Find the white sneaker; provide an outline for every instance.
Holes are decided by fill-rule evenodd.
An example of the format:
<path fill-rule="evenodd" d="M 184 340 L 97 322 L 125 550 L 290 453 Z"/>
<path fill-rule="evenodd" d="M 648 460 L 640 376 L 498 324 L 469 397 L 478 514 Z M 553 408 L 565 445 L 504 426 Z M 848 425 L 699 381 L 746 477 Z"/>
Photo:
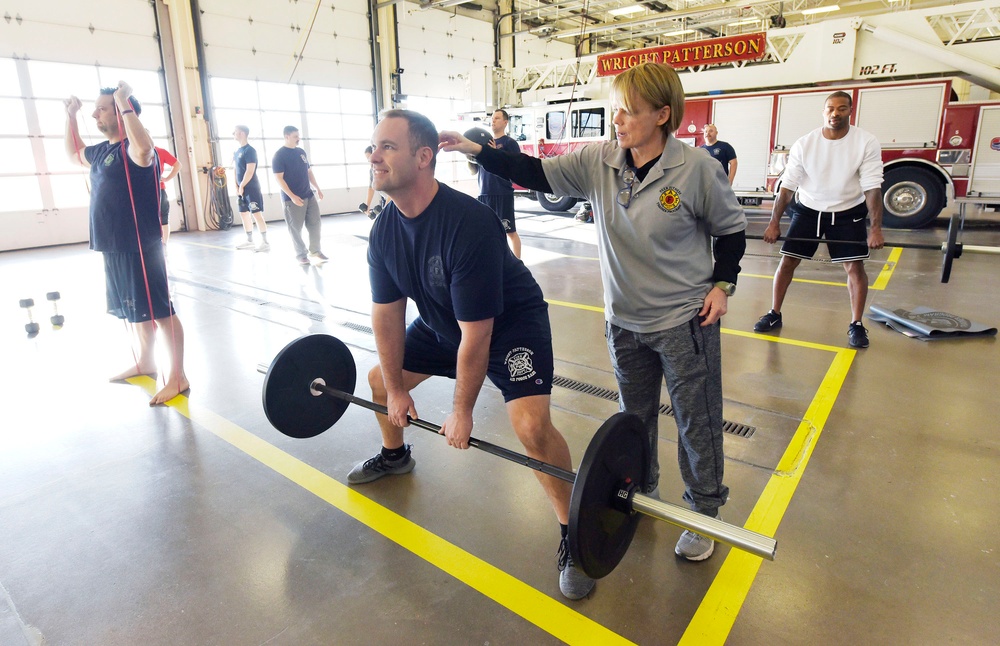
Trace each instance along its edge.
<path fill-rule="evenodd" d="M 708 559 L 714 552 L 715 541 L 712 539 L 688 530 L 684 530 L 681 535 L 675 547 L 675 553 L 685 559 L 691 561 L 702 561 Z"/>
<path fill-rule="evenodd" d="M 267 252 L 271 249 L 269 243 L 266 242 L 262 242 L 253 250 L 256 252 Z"/>
<path fill-rule="evenodd" d="M 308 255 L 309 260 L 311 260 L 313 264 L 319 265 L 328 262 L 329 258 L 321 252 L 313 252 Z"/>
<path fill-rule="evenodd" d="M 254 243 L 250 240 L 248 240 L 236 246 L 236 249 L 241 250 L 251 250 L 255 248 Z"/>

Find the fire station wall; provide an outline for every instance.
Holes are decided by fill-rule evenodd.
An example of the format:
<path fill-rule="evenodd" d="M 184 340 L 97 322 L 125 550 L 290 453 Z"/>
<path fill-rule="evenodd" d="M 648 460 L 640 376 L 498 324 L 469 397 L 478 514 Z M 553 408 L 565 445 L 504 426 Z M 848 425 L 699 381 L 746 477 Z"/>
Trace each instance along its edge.
<path fill-rule="evenodd" d="M 63 102 L 71 93 L 82 99 L 81 134 L 88 145 L 103 139 L 93 126 L 90 116 L 99 87 L 116 85 L 122 78 L 132 83 L 144 107 L 143 118 L 158 145 L 168 145 L 166 123 L 154 13 L 147 0 L 4 0 L 1 12 L 10 19 L 0 20 L 0 111 L 5 117 L 0 128 L 0 146 L 4 151 L 0 165 L 0 194 L 7 196 L 0 206 L 0 250 L 6 250 L 80 242 L 89 239 L 86 170 L 70 164 L 64 152 L 65 113 Z"/>

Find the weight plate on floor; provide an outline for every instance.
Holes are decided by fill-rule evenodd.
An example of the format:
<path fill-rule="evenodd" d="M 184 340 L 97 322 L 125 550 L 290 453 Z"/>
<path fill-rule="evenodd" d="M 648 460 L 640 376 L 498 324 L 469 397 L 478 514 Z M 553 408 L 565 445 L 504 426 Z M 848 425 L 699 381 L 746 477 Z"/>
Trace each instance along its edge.
<path fill-rule="evenodd" d="M 643 492 L 648 479 L 648 461 L 649 445 L 645 430 L 639 418 L 633 414 L 619 413 L 609 418 L 599 429 L 590 443 L 577 474 L 570 503 L 569 542 L 574 561 L 591 578 L 602 578 L 614 570 L 628 549 L 636 531 L 641 515 L 633 512 L 624 511 L 612 501 L 627 481 L 638 484 L 637 491 Z"/>
<path fill-rule="evenodd" d="M 283 434 L 296 438 L 308 438 L 316 436 L 334 425 L 341 417 L 350 404 L 346 401 L 323 394 L 314 395 L 309 386 L 319 377 L 330 388 L 353 394 L 356 383 L 356 365 L 350 350 L 337 338 L 322 334 L 315 334 L 297 339 L 281 350 L 270 365 L 263 383 L 263 407 L 269 422 Z"/>

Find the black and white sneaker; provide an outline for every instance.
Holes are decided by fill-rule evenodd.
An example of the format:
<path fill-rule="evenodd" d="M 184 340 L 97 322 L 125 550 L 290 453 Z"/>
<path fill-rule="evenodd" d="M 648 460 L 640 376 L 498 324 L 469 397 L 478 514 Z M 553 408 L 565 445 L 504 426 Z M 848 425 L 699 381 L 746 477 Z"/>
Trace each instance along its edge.
<path fill-rule="evenodd" d="M 782 325 L 782 315 L 772 309 L 762 316 L 754 326 L 754 331 L 760 333 L 769 331 L 780 328 Z"/>
<path fill-rule="evenodd" d="M 849 346 L 857 348 L 867 348 L 869 344 L 868 332 L 860 321 L 856 321 L 850 324 L 848 332 Z"/>

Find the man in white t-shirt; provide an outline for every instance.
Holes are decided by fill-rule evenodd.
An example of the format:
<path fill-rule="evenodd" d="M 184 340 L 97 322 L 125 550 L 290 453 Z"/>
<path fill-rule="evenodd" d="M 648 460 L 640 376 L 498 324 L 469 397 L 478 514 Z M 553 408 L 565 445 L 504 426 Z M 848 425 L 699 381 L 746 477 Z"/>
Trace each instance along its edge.
<path fill-rule="evenodd" d="M 795 142 L 790 151 L 779 194 L 775 200 L 770 221 L 762 239 L 773 244 L 780 235 L 779 221 L 787 208 L 792 220 L 786 237 L 811 241 L 786 240 L 781 249 L 782 257 L 773 279 L 772 308 L 754 326 L 755 333 L 779 329 L 782 324 L 781 307 L 795 271 L 802 259 L 812 259 L 822 239 L 826 243 L 833 261 L 845 265 L 852 315 L 848 336 L 850 346 L 857 348 L 869 347 L 868 334 L 861 321 L 868 290 L 868 278 L 863 264 L 871 249 L 883 248 L 884 242 L 881 229 L 883 168 L 880 145 L 872 134 L 849 124 L 853 108 L 851 95 L 838 90 L 827 98 L 824 109 L 824 126 L 808 133 Z M 872 221 L 866 228 L 866 216 Z"/>

